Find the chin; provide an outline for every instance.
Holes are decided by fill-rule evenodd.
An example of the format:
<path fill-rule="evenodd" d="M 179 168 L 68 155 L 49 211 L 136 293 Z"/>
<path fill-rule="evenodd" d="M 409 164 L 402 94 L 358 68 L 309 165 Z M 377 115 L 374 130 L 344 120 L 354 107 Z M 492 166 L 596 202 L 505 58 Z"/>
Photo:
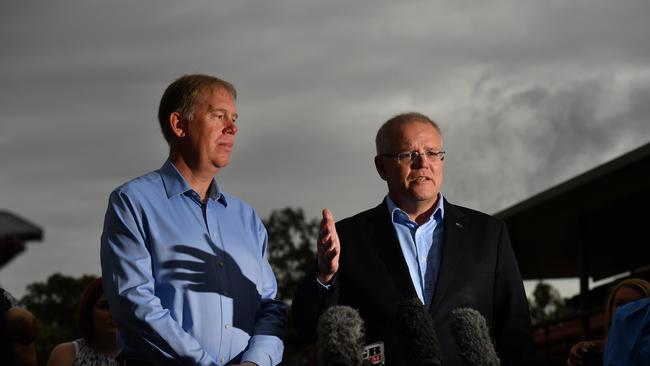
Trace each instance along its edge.
<path fill-rule="evenodd" d="M 424 191 L 415 189 L 417 190 L 412 190 L 410 193 L 412 197 L 419 201 L 423 201 L 434 200 L 437 198 L 437 192 L 432 191 L 428 190 Z"/>
<path fill-rule="evenodd" d="M 219 169 L 225 168 L 225 167 L 229 165 L 229 160 L 224 160 L 226 161 L 214 161 L 212 164 L 214 168 Z"/>

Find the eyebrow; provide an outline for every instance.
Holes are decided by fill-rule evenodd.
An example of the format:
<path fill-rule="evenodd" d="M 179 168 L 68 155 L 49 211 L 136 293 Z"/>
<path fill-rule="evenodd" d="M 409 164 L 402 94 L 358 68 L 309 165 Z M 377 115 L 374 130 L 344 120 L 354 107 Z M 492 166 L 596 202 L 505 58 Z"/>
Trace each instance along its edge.
<path fill-rule="evenodd" d="M 229 113 L 226 109 L 222 108 L 215 108 L 211 106 L 213 105 L 209 105 L 208 109 L 208 113 L 213 113 L 219 111 L 219 112 L 223 112 L 227 114 L 229 114 Z M 231 115 L 236 119 L 240 118 L 239 117 L 238 113 L 232 113 Z"/>
<path fill-rule="evenodd" d="M 423 147 L 423 150 L 426 151 L 441 151 L 444 150 L 440 147 Z M 413 147 L 407 147 L 406 149 L 405 147 L 403 152 L 406 152 L 417 151 L 419 150 Z"/>

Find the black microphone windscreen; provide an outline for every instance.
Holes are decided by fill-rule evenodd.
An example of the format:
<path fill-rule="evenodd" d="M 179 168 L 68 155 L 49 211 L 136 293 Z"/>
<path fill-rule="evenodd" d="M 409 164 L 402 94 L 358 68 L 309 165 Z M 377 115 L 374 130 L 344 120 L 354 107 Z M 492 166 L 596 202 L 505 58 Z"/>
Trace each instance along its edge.
<path fill-rule="evenodd" d="M 452 311 L 452 322 L 451 327 L 457 344 L 459 348 L 461 357 L 468 366 L 496 366 L 500 365 L 500 361 L 497 355 L 490 337 L 486 321 L 479 311 L 469 308 L 459 308 Z"/>
<path fill-rule="evenodd" d="M 406 299 L 399 304 L 396 316 L 396 325 L 398 334 L 404 347 L 404 354 L 409 365 L 418 366 L 441 365 L 440 348 L 439 341 L 436 335 L 432 319 L 418 298 L 413 297 Z"/>
<path fill-rule="evenodd" d="M 319 365 L 324 366 L 360 366 L 362 362 L 363 347 L 365 335 L 364 324 L 357 310 L 347 306 L 341 306 L 337 305 L 329 308 L 320 316 L 317 329 L 317 344 L 318 348 L 317 355 Z"/>

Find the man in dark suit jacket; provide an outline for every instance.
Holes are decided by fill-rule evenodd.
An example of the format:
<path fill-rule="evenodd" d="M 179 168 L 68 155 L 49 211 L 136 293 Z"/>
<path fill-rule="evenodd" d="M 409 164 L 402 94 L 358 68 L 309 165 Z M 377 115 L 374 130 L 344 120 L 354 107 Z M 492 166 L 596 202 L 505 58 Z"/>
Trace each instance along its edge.
<path fill-rule="evenodd" d="M 435 122 L 418 112 L 397 115 L 385 123 L 377 133 L 375 165 L 380 176 L 388 184 L 388 195 L 380 205 L 335 224 L 331 212 L 324 210 L 318 242 L 317 269 L 303 280 L 293 300 L 292 311 L 299 333 L 313 339 L 318 317 L 326 307 L 336 304 L 348 305 L 358 309 L 366 325 L 366 343 L 381 341 L 385 342 L 387 366 L 407 364 L 404 346 L 407 336 L 395 331 L 398 306 L 404 299 L 417 296 L 432 316 L 437 336 L 440 342 L 443 365 L 462 364 L 459 347 L 454 340 L 451 328 L 451 311 L 466 306 L 479 311 L 486 319 L 502 365 L 527 365 L 533 362 L 534 348 L 530 332 L 530 316 L 521 278 L 504 222 L 488 215 L 448 203 L 440 192 L 444 174 L 444 154 L 440 129 Z"/>

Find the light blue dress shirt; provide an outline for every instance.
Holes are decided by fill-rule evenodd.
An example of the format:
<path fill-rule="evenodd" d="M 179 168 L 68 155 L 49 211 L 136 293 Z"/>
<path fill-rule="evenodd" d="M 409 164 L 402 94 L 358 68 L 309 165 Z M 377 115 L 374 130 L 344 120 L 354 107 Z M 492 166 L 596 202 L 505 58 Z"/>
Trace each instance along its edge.
<path fill-rule="evenodd" d="M 222 193 L 214 180 L 209 191 L 209 197 L 204 204 L 171 162 L 167 161 L 160 169 L 135 179 L 115 189 L 110 195 L 101 242 L 101 256 L 103 283 L 111 311 L 118 326 L 119 358 L 144 358 L 156 365 L 223 365 L 230 362 L 250 361 L 260 365 L 275 365 L 281 361 L 286 320 L 286 305 L 275 299 L 277 288 L 276 280 L 267 259 L 267 233 L 260 219 L 249 205 L 235 197 Z"/>
<path fill-rule="evenodd" d="M 411 278 L 418 297 L 426 307 L 430 306 L 435 291 L 441 259 L 443 232 L 444 207 L 442 194 L 438 195 L 438 203 L 433 213 L 426 222 L 420 225 L 410 219 L 407 213 L 401 210 L 387 195 L 386 199 L 388 208 Z"/>

